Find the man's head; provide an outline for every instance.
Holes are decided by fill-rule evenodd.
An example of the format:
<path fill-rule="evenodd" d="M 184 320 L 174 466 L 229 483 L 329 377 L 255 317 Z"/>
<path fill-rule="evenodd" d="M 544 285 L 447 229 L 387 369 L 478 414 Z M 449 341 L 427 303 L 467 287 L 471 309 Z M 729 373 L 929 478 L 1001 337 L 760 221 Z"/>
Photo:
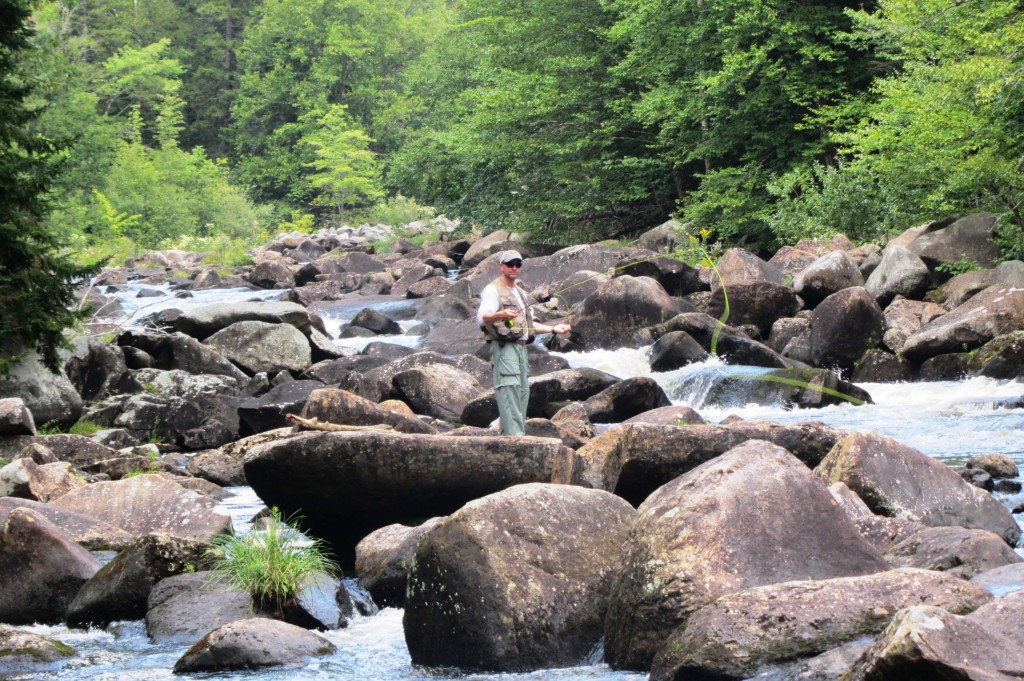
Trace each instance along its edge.
<path fill-rule="evenodd" d="M 508 279 L 514 281 L 520 273 L 523 259 L 519 252 L 512 250 L 505 250 L 501 255 L 499 259 L 499 263 L 502 275 Z"/>

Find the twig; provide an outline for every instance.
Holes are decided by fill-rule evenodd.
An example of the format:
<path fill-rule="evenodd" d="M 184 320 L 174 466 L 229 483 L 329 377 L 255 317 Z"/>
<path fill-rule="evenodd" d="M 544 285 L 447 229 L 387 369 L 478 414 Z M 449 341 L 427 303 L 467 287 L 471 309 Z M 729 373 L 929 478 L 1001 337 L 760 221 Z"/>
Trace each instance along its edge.
<path fill-rule="evenodd" d="M 368 425 L 364 426 L 354 425 L 346 425 L 320 421 L 316 418 L 306 419 L 293 414 L 286 414 L 285 418 L 297 427 L 312 430 L 318 430 L 332 432 L 357 431 L 390 431 L 394 430 L 392 426 L 387 424 Z"/>

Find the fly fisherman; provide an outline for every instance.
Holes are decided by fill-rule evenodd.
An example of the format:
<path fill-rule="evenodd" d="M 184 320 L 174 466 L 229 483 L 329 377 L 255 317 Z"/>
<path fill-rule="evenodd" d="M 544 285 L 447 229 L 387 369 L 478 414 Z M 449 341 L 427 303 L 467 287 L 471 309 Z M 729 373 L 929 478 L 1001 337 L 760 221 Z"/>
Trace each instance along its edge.
<path fill-rule="evenodd" d="M 516 250 L 503 251 L 498 262 L 502 274 L 483 289 L 477 319 L 491 348 L 493 383 L 500 419 L 500 434 L 505 435 L 524 435 L 529 392 L 528 382 L 529 374 L 527 347 L 538 333 L 567 333 L 572 329 L 568 323 L 562 323 L 551 326 L 535 323 L 522 285 L 517 283 L 522 265 L 522 256 Z"/>

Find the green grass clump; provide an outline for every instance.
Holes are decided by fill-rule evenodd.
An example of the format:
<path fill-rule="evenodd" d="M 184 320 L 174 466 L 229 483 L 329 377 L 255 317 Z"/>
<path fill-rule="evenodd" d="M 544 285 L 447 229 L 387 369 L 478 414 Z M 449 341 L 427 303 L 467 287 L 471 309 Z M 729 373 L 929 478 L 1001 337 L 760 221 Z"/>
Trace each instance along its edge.
<path fill-rule="evenodd" d="M 233 589 L 249 592 L 257 607 L 279 614 L 283 612 L 286 605 L 295 600 L 306 579 L 316 573 L 336 574 L 339 570 L 337 564 L 328 558 L 321 540 L 307 540 L 292 526 L 300 520 L 294 516 L 289 520 L 283 518 L 278 508 L 272 508 L 263 531 L 240 535 L 221 535 L 213 539 L 214 546 L 206 553 L 211 562 L 213 579 Z"/>
<path fill-rule="evenodd" d="M 104 426 L 86 420 L 82 420 L 75 423 L 67 432 L 71 434 L 86 436 L 90 436 L 104 429 Z"/>

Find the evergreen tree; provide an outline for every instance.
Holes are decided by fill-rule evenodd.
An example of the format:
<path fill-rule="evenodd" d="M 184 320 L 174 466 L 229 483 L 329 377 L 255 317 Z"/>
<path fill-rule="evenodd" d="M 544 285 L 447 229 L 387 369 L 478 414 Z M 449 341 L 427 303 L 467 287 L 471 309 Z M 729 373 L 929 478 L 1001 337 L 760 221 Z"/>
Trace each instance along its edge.
<path fill-rule="evenodd" d="M 39 351 L 45 365 L 55 371 L 59 363 L 58 349 L 66 343 L 62 332 L 80 316 L 69 308 L 74 300 L 73 287 L 87 272 L 69 261 L 60 251 L 58 239 L 43 226 L 47 207 L 44 198 L 51 169 L 48 160 L 56 150 L 52 143 L 30 132 L 28 127 L 38 114 L 25 104 L 32 85 L 18 67 L 28 49 L 31 32 L 29 25 L 30 8 L 27 0 L 0 0 L 0 349 L 0 372 L 7 372 L 25 350 Z"/>

